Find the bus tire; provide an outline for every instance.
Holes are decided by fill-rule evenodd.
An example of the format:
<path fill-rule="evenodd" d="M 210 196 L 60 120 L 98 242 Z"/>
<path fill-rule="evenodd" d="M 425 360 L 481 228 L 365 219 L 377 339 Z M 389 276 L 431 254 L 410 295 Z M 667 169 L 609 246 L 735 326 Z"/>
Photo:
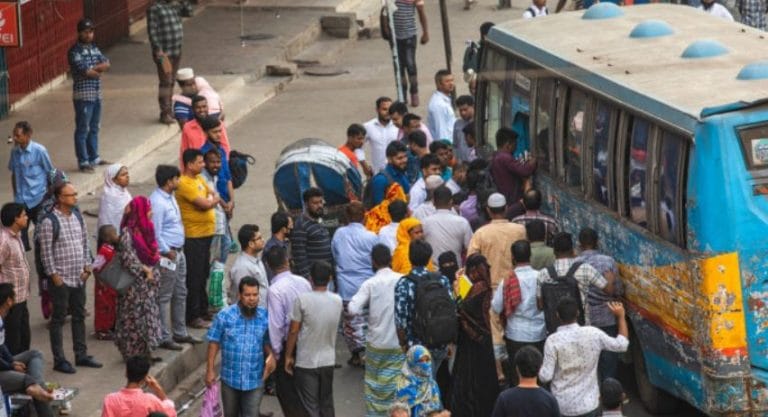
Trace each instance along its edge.
<path fill-rule="evenodd" d="M 633 337 L 632 344 L 632 357 L 635 377 L 638 393 L 645 409 L 652 414 L 674 414 L 678 410 L 680 403 L 678 399 L 665 391 L 652 385 L 648 376 L 644 356 L 640 345 L 636 337 Z"/>

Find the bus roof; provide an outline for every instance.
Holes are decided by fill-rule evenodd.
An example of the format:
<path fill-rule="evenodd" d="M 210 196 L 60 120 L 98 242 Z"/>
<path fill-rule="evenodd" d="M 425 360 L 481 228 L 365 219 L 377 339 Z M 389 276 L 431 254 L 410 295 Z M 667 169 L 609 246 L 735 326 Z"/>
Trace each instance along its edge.
<path fill-rule="evenodd" d="M 723 109 L 738 109 L 768 97 L 768 78 L 748 80 L 736 79 L 744 66 L 768 59 L 768 42 L 766 33 L 738 23 L 730 22 L 689 6 L 666 4 L 652 4 L 620 8 L 624 15 L 602 19 L 583 19 L 584 11 L 555 14 L 534 19 L 512 21 L 495 26 L 487 36 L 490 41 L 566 78 L 692 132 L 699 118 Z M 717 41 L 728 50 L 720 56 L 698 58 L 682 58 L 683 51 L 695 42 L 704 40 Z M 666 22 L 673 31 L 672 35 L 633 39 L 629 35 L 638 24 L 654 20 Z M 768 63 L 764 64 L 768 75 Z"/>

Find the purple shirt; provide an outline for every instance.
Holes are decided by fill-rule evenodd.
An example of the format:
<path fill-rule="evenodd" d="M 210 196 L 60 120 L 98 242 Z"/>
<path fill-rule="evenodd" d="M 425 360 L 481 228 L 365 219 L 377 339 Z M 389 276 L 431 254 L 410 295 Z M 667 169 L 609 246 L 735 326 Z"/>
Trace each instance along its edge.
<path fill-rule="evenodd" d="M 285 271 L 274 276 L 270 286 L 268 300 L 268 310 L 269 330 L 270 340 L 274 354 L 279 358 L 288 334 L 290 323 L 290 316 L 292 312 L 294 303 L 300 294 L 312 291 L 312 288 L 308 280 L 300 276 L 292 274 L 290 271 Z"/>
<path fill-rule="evenodd" d="M 506 198 L 508 205 L 518 202 L 522 197 L 523 191 L 523 182 L 524 178 L 531 176 L 537 167 L 534 160 L 524 161 L 516 159 L 511 153 L 500 151 L 496 152 L 491 163 L 490 171 L 499 192 L 503 194 Z"/>

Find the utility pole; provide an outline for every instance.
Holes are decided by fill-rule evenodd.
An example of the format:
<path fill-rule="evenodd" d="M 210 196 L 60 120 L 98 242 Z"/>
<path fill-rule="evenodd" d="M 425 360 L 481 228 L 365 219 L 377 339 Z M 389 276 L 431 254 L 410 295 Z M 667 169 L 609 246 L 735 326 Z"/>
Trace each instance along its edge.
<path fill-rule="evenodd" d="M 402 90 L 400 66 L 397 47 L 397 41 L 394 22 L 394 13 L 397 9 L 395 4 L 395 0 L 385 0 L 386 2 L 389 31 L 390 33 L 390 42 L 393 64 L 396 86 L 397 95 L 398 101 L 403 102 L 405 98 Z"/>
<path fill-rule="evenodd" d="M 446 69 L 452 74 L 452 53 L 450 32 L 448 15 L 447 12 L 446 0 L 439 0 L 441 18 L 443 33 L 444 48 L 445 52 L 446 65 Z M 455 89 L 451 94 L 453 101 L 455 101 L 456 96 Z"/>

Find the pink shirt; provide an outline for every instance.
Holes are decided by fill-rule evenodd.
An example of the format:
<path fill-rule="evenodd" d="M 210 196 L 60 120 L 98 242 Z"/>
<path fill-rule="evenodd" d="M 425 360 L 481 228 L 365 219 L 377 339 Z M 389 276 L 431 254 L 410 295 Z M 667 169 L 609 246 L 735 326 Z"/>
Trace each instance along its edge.
<path fill-rule="evenodd" d="M 169 417 L 176 417 L 177 415 L 173 401 L 169 399 L 161 400 L 153 394 L 144 392 L 138 388 L 124 388 L 117 392 L 109 394 L 105 397 L 103 406 L 102 417 L 146 417 L 151 412 L 163 412 Z"/>
<path fill-rule="evenodd" d="M 184 151 L 191 148 L 200 149 L 206 142 L 207 136 L 200 125 L 197 120 L 193 119 L 185 123 L 182 132 L 179 156 L 179 160 L 182 172 L 184 167 L 182 156 Z M 221 144 L 229 157 L 230 147 L 225 125 L 222 121 L 222 131 Z"/>

